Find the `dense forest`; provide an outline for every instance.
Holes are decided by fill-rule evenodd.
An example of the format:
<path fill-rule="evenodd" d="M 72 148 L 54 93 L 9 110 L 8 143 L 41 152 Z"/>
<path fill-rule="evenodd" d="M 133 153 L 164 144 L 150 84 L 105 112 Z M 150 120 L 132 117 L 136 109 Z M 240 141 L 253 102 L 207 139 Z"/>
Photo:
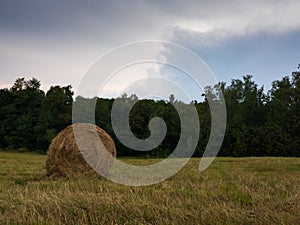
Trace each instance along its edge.
<path fill-rule="evenodd" d="M 72 123 L 72 105 L 79 102 L 96 101 L 95 117 L 96 123 L 111 135 L 117 146 L 118 156 L 165 157 L 173 151 L 179 141 L 181 123 L 177 112 L 173 104 L 193 105 L 197 108 L 201 129 L 199 140 L 194 156 L 202 156 L 210 134 L 210 111 L 208 102 L 206 98 L 201 102 L 194 101 L 190 103 L 184 103 L 177 100 L 171 94 L 169 100 L 138 100 L 136 95 L 124 95 L 117 100 L 124 102 L 124 107 L 132 101 L 136 102 L 131 110 L 129 119 L 131 129 L 136 137 L 143 139 L 149 136 L 148 124 L 151 118 L 159 116 L 164 119 L 167 126 L 167 133 L 165 138 L 159 146 L 151 151 L 145 152 L 135 151 L 123 145 L 116 137 L 111 124 L 111 110 L 114 100 L 101 98 L 87 99 L 79 96 L 75 98 L 71 86 L 52 86 L 46 93 L 40 89 L 41 82 L 34 78 L 27 80 L 23 78 L 18 78 L 10 89 L 0 89 L 0 149 L 9 150 L 46 152 L 51 140 L 63 129 Z M 266 91 L 255 83 L 249 74 L 240 79 L 233 79 L 230 85 L 220 83 L 226 103 L 227 113 L 227 130 L 219 156 L 300 156 L 300 70 L 273 82 L 271 90 Z M 213 92 L 213 88 L 207 88 L 204 96 Z"/>

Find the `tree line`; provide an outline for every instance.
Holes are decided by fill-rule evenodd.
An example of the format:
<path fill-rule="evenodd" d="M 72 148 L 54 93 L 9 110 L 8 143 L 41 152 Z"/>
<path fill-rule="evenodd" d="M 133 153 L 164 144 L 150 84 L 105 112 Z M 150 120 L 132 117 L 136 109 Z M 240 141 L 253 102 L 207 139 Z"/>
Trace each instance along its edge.
<path fill-rule="evenodd" d="M 35 78 L 28 80 L 19 77 L 10 89 L 0 89 L 0 148 L 6 150 L 33 151 L 46 152 L 51 140 L 63 129 L 72 123 L 72 104 L 87 105 L 91 101 L 95 101 L 95 123 L 109 133 L 115 141 L 118 156 L 159 157 L 166 157 L 175 149 L 180 138 L 181 128 L 180 118 L 174 106 L 184 107 L 195 106 L 197 110 L 201 129 L 198 142 L 194 156 L 202 156 L 209 138 L 211 127 L 211 117 L 209 105 L 206 96 L 216 94 L 216 87 L 206 87 L 203 101 L 199 102 L 184 103 L 175 99 L 174 95 L 170 95 L 169 101 L 147 99 L 139 100 L 135 94 L 128 96 L 124 94 L 121 98 L 115 99 L 94 98 L 90 99 L 79 96 L 75 98 L 71 86 L 53 86 L 46 92 L 40 89 L 41 82 Z M 252 76 L 246 75 L 239 79 L 232 80 L 230 84 L 220 83 L 226 104 L 227 112 L 227 126 L 226 133 L 218 156 L 234 156 L 238 157 L 251 156 L 300 156 L 300 71 L 296 71 L 291 74 L 273 82 L 271 90 L 266 92 L 263 87 L 259 87 L 253 80 Z M 131 104 L 135 103 L 130 113 L 129 120 L 131 131 L 138 138 L 144 139 L 150 136 L 149 121 L 156 116 L 163 118 L 167 126 L 166 136 L 160 145 L 151 151 L 145 152 L 135 151 L 122 144 L 115 135 L 111 122 L 111 109 L 115 100 L 121 101 L 124 112 Z M 191 128 L 189 132 L 193 132 L 193 121 L 188 121 Z M 191 141 L 187 135 L 186 142 Z M 91 110 L 87 106 L 84 110 Z"/>

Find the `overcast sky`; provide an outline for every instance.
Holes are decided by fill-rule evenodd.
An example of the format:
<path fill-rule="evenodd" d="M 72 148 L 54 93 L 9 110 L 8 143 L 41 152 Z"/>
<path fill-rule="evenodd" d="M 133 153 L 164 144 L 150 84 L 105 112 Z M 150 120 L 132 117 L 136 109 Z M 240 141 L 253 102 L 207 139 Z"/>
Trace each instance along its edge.
<path fill-rule="evenodd" d="M 53 0 L 49 1 L 33 0 L 1 0 L 0 5 L 0 88 L 10 86 L 19 77 L 35 77 L 42 81 L 42 87 L 45 91 L 52 85 L 65 85 L 70 84 L 76 89 L 89 66 L 99 57 L 111 49 L 125 43 L 143 40 L 163 40 L 177 43 L 190 49 L 203 59 L 213 71 L 218 80 L 229 82 L 233 78 L 239 78 L 246 74 L 252 74 L 257 83 L 269 89 L 272 81 L 291 74 L 300 62 L 300 21 L 299 17 L 300 1 L 296 0 L 264 0 L 242 1 L 235 0 L 221 1 L 185 1 L 181 0 L 147 1 L 140 0 L 126 1 L 111 1 Z M 138 67 L 127 69 L 127 80 L 136 80 L 153 70 Z M 104 95 L 112 96 L 125 87 L 124 79 L 115 79 L 115 84 L 111 84 Z M 179 81 L 184 83 L 184 78 Z"/>

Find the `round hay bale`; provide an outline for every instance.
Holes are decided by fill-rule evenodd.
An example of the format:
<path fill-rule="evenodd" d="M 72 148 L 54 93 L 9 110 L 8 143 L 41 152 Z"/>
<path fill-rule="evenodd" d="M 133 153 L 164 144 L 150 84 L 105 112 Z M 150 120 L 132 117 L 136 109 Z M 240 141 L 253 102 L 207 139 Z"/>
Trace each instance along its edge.
<path fill-rule="evenodd" d="M 96 170 L 101 172 L 101 174 L 107 174 L 112 165 L 113 161 L 113 157 L 107 157 L 107 151 L 115 158 L 116 156 L 116 148 L 113 139 L 102 129 L 92 124 L 87 124 L 81 123 L 79 124 L 74 124 L 69 126 L 60 132 L 52 141 L 49 147 L 48 151 L 46 164 L 47 176 L 54 177 L 62 177 L 95 174 L 95 170 L 92 168 L 97 168 Z M 87 162 L 85 159 L 88 159 L 89 165 Z M 101 156 L 102 158 L 100 163 Z M 100 143 L 99 137 L 101 141 Z"/>

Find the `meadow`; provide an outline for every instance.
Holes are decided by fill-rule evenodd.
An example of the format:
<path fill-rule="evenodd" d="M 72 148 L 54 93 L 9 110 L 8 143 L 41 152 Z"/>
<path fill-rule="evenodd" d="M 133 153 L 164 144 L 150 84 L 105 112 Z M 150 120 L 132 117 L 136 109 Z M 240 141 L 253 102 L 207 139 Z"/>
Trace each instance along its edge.
<path fill-rule="evenodd" d="M 199 158 L 193 158 L 179 173 L 167 180 L 158 184 L 144 187 L 132 187 L 116 184 L 101 177 L 84 178 L 82 177 L 52 180 L 46 177 L 45 163 L 46 155 L 31 153 L 0 152 L 0 224 L 300 224 L 300 158 L 274 158 L 270 157 L 252 158 L 217 158 L 205 172 L 198 172 Z M 125 162 L 132 164 L 152 164 L 160 159 L 145 159 L 123 158 Z"/>

